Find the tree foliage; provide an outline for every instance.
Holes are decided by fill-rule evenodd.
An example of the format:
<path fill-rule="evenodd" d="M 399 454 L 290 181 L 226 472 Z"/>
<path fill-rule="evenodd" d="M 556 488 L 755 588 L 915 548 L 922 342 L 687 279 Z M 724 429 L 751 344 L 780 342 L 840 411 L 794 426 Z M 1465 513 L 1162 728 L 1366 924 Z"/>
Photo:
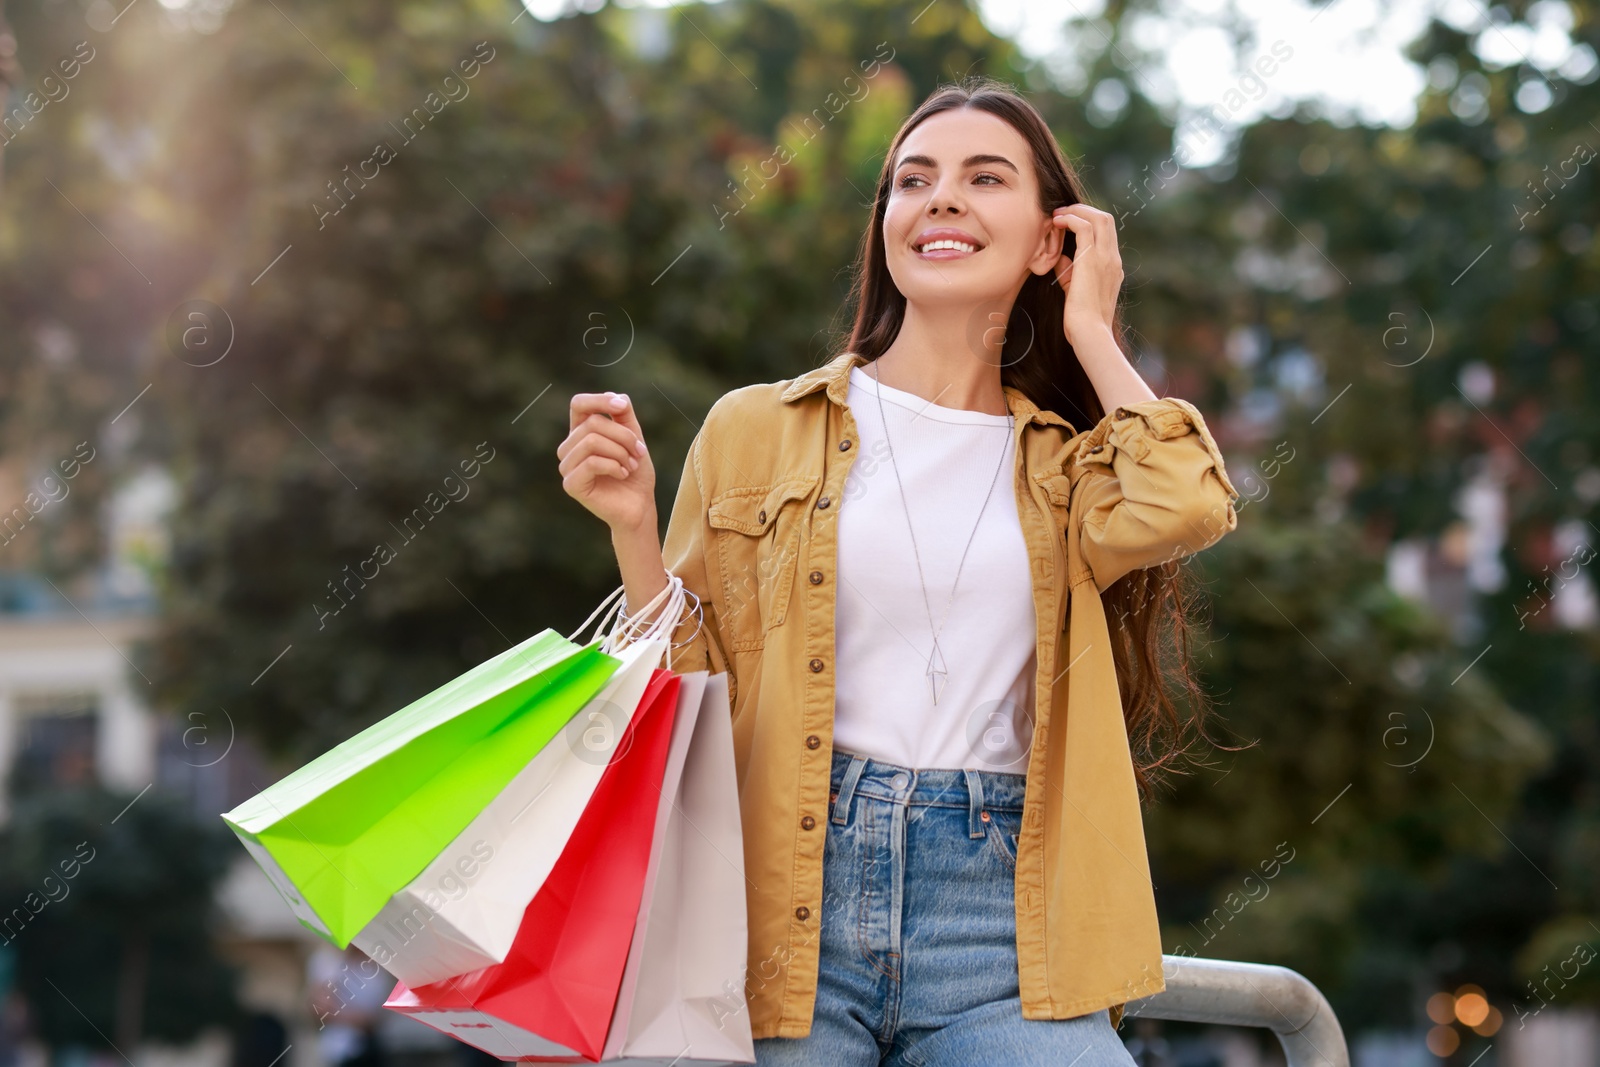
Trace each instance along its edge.
<path fill-rule="evenodd" d="M 7 149 L 0 254 L 0 437 L 6 457 L 37 467 L 95 434 L 108 458 L 39 539 L 3 561 L 69 579 L 95 559 L 95 503 L 113 481 L 147 460 L 168 466 L 182 489 L 163 587 L 164 632 L 139 662 L 172 712 L 222 707 L 288 764 L 303 761 L 538 628 L 576 626 L 616 581 L 604 528 L 562 493 L 555 458 L 572 392 L 613 389 L 632 395 L 649 436 L 665 516 L 688 443 L 710 403 L 728 388 L 803 372 L 829 351 L 880 157 L 902 117 L 935 85 L 971 70 L 1016 80 L 1046 114 L 1100 207 L 1117 215 L 1142 372 L 1207 411 L 1245 497 L 1238 530 L 1195 563 L 1211 578 L 1206 677 L 1244 751 L 1221 755 L 1151 812 L 1148 829 L 1169 949 L 1295 964 L 1334 992 L 1338 1009 L 1360 1023 L 1408 1019 L 1422 990 L 1474 980 L 1504 1003 L 1600 911 L 1600 732 L 1595 725 L 1597 632 L 1559 627 L 1549 597 L 1573 569 L 1553 539 L 1558 523 L 1600 521 L 1595 167 L 1571 163 L 1595 139 L 1596 79 L 1480 59 L 1480 38 L 1531 7 L 1512 2 L 1472 34 L 1435 21 L 1411 48 L 1429 80 L 1407 129 L 1351 125 L 1304 101 L 1244 128 L 1215 167 L 1175 170 L 1174 146 L 1205 132 L 1148 98 L 1139 20 L 1162 12 L 1154 0 L 1112 4 L 1094 24 L 1074 22 L 1070 61 L 1036 65 L 959 4 L 774 0 L 597 11 L 545 23 L 492 0 L 137 7 L 108 27 L 104 11 L 44 3 L 11 5 L 24 72 L 46 69 L 86 38 L 98 55 Z M 1430 539 L 1459 561 L 1471 553 L 1461 495 L 1488 475 L 1504 481 L 1507 541 L 1489 554 L 1504 575 L 1437 620 L 1384 585 L 1383 555 L 1398 538 Z M 1572 3 L 1574 40 L 1600 46 L 1596 4 Z M 1270 894 L 1241 907 L 1244 879 L 1277 860 Z M 1273 48 L 1237 27 L 1241 62 Z"/>

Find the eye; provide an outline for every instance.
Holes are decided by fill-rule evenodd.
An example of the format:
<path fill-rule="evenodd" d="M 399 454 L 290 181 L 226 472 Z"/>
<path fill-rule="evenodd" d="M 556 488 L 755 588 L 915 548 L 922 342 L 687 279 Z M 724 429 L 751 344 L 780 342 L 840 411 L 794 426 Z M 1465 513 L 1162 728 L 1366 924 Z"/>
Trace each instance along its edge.
<path fill-rule="evenodd" d="M 895 188 L 904 189 L 909 187 L 908 183 L 912 181 L 922 181 L 921 176 L 913 173 L 904 176 L 897 180 Z M 986 172 L 974 176 L 974 181 L 984 178 L 992 179 L 994 184 L 1004 185 L 1004 180 L 1000 176 Z"/>

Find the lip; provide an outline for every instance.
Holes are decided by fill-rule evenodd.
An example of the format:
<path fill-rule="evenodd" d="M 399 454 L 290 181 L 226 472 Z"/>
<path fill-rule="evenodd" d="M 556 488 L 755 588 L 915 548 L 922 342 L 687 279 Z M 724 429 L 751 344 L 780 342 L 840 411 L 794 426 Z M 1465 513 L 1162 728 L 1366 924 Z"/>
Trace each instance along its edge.
<path fill-rule="evenodd" d="M 940 227 L 926 230 L 919 234 L 911 244 L 914 254 L 923 259 L 930 260 L 949 260 L 967 258 L 982 250 L 986 245 L 967 232 L 956 228 Z M 941 249 L 930 252 L 920 251 L 921 246 L 937 240 L 954 240 L 973 245 L 976 251 L 969 252 L 953 249 Z"/>

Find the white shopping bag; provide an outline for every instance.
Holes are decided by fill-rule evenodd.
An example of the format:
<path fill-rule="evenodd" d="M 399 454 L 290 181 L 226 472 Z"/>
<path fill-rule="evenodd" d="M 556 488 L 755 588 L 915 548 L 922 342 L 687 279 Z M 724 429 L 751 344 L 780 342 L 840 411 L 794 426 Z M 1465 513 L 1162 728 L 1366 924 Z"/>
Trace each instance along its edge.
<path fill-rule="evenodd" d="M 611 748 L 621 738 L 669 644 L 663 637 L 638 641 L 612 654 L 623 662 L 606 684 L 569 722 L 420 874 L 390 899 L 381 912 L 352 939 L 355 944 L 410 988 L 503 962 L 514 940 L 523 914 L 563 852 L 609 761 Z"/>

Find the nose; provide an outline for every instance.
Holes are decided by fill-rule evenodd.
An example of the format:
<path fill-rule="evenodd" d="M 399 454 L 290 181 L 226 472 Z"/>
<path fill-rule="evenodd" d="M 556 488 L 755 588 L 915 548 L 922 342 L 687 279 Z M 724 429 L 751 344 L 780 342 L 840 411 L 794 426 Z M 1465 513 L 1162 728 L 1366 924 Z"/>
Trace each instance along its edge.
<path fill-rule="evenodd" d="M 930 217 L 937 217 L 943 209 L 951 214 L 959 214 L 963 209 L 959 196 L 952 191 L 952 182 L 957 179 L 945 178 L 940 181 L 930 197 L 928 209 Z"/>

